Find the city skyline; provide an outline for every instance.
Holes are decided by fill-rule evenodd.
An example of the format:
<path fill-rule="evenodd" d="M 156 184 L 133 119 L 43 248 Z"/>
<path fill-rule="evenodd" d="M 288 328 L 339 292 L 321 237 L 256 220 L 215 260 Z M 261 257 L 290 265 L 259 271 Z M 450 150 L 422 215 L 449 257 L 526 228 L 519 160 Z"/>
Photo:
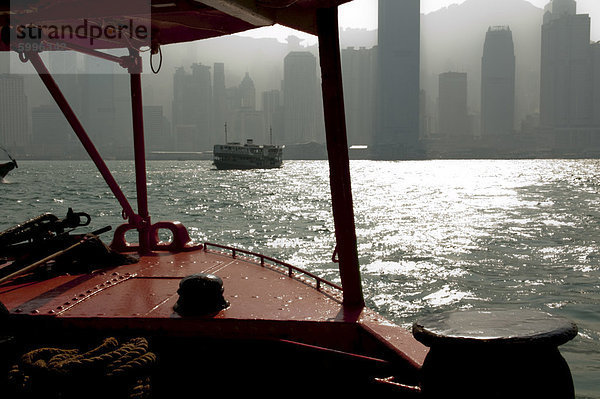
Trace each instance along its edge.
<path fill-rule="evenodd" d="M 452 67 L 444 68 L 442 63 L 431 69 L 429 42 L 405 47 L 416 35 L 409 30 L 399 36 L 413 38 L 403 43 L 395 41 L 391 47 L 384 41 L 385 29 L 381 30 L 380 46 L 364 47 L 344 47 L 342 53 L 349 144 L 374 146 L 382 144 L 389 151 L 392 145 L 405 145 L 406 132 L 410 131 L 413 143 L 419 140 L 438 147 L 443 143 L 431 142 L 441 138 L 455 136 L 476 138 L 486 136 L 485 86 L 486 72 L 484 65 L 488 36 L 492 33 L 511 32 L 509 65 L 517 64 L 517 78 L 522 80 L 518 86 L 522 90 L 524 76 L 528 89 L 528 97 L 523 97 L 523 92 L 506 94 L 505 99 L 516 98 L 517 105 L 509 105 L 510 101 L 501 101 L 510 108 L 495 119 L 506 121 L 509 127 L 502 128 L 506 134 L 527 132 L 530 139 L 539 133 L 540 115 L 537 102 L 530 99 L 541 94 L 535 70 L 523 72 L 524 56 L 514 58 L 518 48 L 512 44 L 512 36 L 516 43 L 523 43 L 522 28 L 513 24 L 514 30 L 508 27 L 499 29 L 486 25 L 485 32 L 481 27 L 469 34 L 481 37 L 469 45 L 470 49 L 479 60 L 479 73 L 471 68 Z M 192 57 L 195 61 L 183 64 L 195 74 L 203 76 L 201 80 L 168 87 L 152 85 L 169 76 L 169 69 L 176 75 L 181 66 L 169 67 L 159 75 L 149 75 L 144 91 L 148 88 L 148 100 L 145 105 L 163 108 L 152 108 L 152 136 L 156 137 L 162 118 L 171 126 L 166 133 L 175 137 L 189 137 L 173 148 L 177 150 L 207 151 L 223 138 L 223 124 L 229 123 L 229 137 L 239 142 L 251 137 L 258 142 L 268 142 L 274 130 L 273 138 L 288 145 L 312 142 L 322 143 L 322 111 L 317 88 L 305 103 L 315 107 L 313 116 L 303 116 L 305 127 L 291 128 L 302 118 L 292 117 L 291 110 L 302 107 L 284 106 L 279 114 L 275 101 L 290 102 L 285 90 L 285 58 L 293 53 L 304 53 L 311 56 L 311 79 L 316 83 L 302 84 L 309 78 L 299 78 L 298 89 L 318 86 L 318 72 L 315 48 L 305 48 L 293 40 L 286 45 L 278 45 L 280 54 L 271 73 L 275 78 L 270 85 L 256 84 L 256 70 L 239 73 L 240 65 L 220 62 Z M 77 81 L 59 73 L 57 78 L 85 125 L 91 125 L 89 133 L 92 138 L 102 137 L 110 146 L 122 148 L 124 155 L 130 142 L 130 120 L 125 116 L 129 101 L 127 93 L 121 91 L 126 85 L 127 75 L 112 73 L 97 62 L 65 60 L 53 53 L 49 58 L 50 69 L 66 69 L 78 72 L 74 65 L 89 71 L 104 72 L 83 74 Z M 466 126 L 463 133 L 447 127 L 441 115 L 442 95 L 438 80 L 441 75 L 448 72 L 465 73 L 467 90 L 466 117 L 459 125 Z M 569 102 L 597 110 L 600 103 L 600 96 L 589 93 L 600 93 L 600 89 L 591 89 L 600 85 L 600 79 L 591 73 L 591 68 L 587 76 L 577 84 L 588 92 L 578 100 Z M 46 109 L 49 104 L 27 93 L 23 94 L 29 101 L 29 136 L 35 136 L 34 108 L 36 123 L 50 116 Z M 397 139 L 386 140 L 376 124 L 387 119 L 375 113 L 384 109 L 377 104 L 389 104 L 389 114 L 398 120 L 389 125 Z M 189 97 L 181 102 L 181 110 L 171 104 L 171 95 L 175 98 L 178 85 L 189 90 L 206 93 L 201 98 Z M 587 21 L 584 29 L 578 29 L 581 44 L 572 48 L 588 48 L 589 44 L 591 17 L 578 14 L 577 19 Z M 409 59 L 416 60 L 423 49 L 425 62 L 409 72 L 402 65 Z M 599 125 L 600 112 L 588 113 L 587 122 L 578 125 L 592 128 Z M 593 63 L 600 65 L 600 45 L 594 45 L 592 55 L 585 61 L 589 67 Z M 229 108 L 244 110 L 233 114 L 224 111 L 223 103 L 230 103 L 239 97 L 239 106 Z M 534 56 L 525 61 L 528 65 L 539 68 L 542 58 Z M 402 127 L 401 117 L 414 116 L 411 128 Z M 385 53 L 404 53 L 404 59 L 386 60 Z M 252 88 L 253 93 L 249 100 L 241 94 L 242 86 Z M 406 105 L 392 104 L 410 91 Z M 426 82 L 431 79 L 431 72 L 435 72 L 436 88 L 432 89 Z M 378 90 L 374 76 L 385 76 L 378 85 L 386 90 Z M 460 6 L 453 10 L 453 16 L 458 11 L 470 12 L 468 7 Z M 392 22 L 397 20 L 394 13 L 407 14 L 396 10 L 388 13 Z M 383 64 L 395 72 L 376 71 Z M 514 72 L 510 72 L 509 87 L 514 87 Z M 544 24 L 534 24 L 535 30 L 541 34 Z M 154 139 L 149 139 L 153 150 L 160 150 Z M 519 109 L 518 116 L 510 117 L 510 109 Z M 422 28 L 426 30 L 439 19 L 433 19 Z M 411 82 L 416 90 L 407 90 L 406 82 Z M 517 4 L 529 4 L 521 0 L 510 0 Z M 490 78 L 495 81 L 503 78 L 496 74 Z M 92 91 L 99 95 L 91 102 Z M 267 114 L 262 103 L 269 103 Z M 416 0 L 410 5 L 415 9 L 418 4 Z M 431 33 L 425 32 L 425 38 L 432 38 Z M 490 65 L 502 63 L 497 58 Z M 183 120 L 179 115 L 184 115 L 191 120 Z M 484 0 L 472 0 L 471 5 Z M 364 34 L 363 30 L 349 33 Z M 438 46 L 434 49 L 441 53 L 442 48 Z M 487 51 L 497 55 L 499 50 Z M 391 158 L 400 157 L 397 151 Z M 453 143 L 445 143 L 455 145 L 460 144 L 460 140 Z M 472 45 L 481 39 L 481 45 Z M 565 0 L 569 4 L 574 4 L 573 0 Z M 378 101 L 377 92 L 383 95 Z M 278 70 L 282 79 L 277 80 Z M 73 88 L 74 82 L 81 86 Z M 514 65 L 506 70 L 515 70 Z M 390 36 L 398 36 L 397 31 Z M 556 117 L 560 112 L 552 112 Z M 545 46 L 537 44 L 538 49 Z M 397 24 L 405 27 L 409 24 Z M 465 96 L 461 94 L 461 103 Z"/>
<path fill-rule="evenodd" d="M 339 7 L 340 28 L 345 28 L 375 30 L 378 28 L 378 21 L 377 0 L 354 0 Z M 317 41 L 315 36 L 295 31 L 291 29 L 276 25 L 277 26 L 260 28 L 238 34 L 238 35 L 257 38 L 275 38 L 282 42 L 290 35 L 296 35 L 302 38 L 306 45 L 314 45 Z M 469 0 L 420 0 L 420 13 L 426 15 L 450 7 L 459 5 Z M 578 3 L 578 13 L 588 13 L 592 19 L 600 20 L 600 2 L 596 0 L 580 0 Z M 550 0 L 525 0 L 529 3 L 538 8 L 543 9 Z M 592 40 L 600 41 L 600 24 L 597 26 L 592 27 Z M 505 0 L 483 0 L 491 3 Z"/>

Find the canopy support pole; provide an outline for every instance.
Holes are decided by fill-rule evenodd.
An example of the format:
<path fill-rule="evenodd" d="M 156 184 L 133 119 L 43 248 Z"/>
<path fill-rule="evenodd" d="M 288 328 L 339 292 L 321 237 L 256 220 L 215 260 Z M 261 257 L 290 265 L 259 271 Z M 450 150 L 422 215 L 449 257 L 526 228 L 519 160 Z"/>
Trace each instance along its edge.
<path fill-rule="evenodd" d="M 28 52 L 26 55 L 55 101 L 92 160 L 122 207 L 124 213 L 129 219 L 132 224 L 136 224 L 138 218 L 113 176 L 92 142 L 58 86 L 37 52 Z"/>
<path fill-rule="evenodd" d="M 148 208 L 147 191 L 145 149 L 143 119 L 143 109 L 141 79 L 142 65 L 141 56 L 134 50 L 130 50 L 130 57 L 120 57 L 109 60 L 117 62 L 128 69 L 130 77 L 135 165 L 138 214 L 134 211 L 83 127 L 53 78 L 41 59 L 38 53 L 32 52 L 26 54 L 27 58 L 32 64 L 43 82 L 61 110 L 101 174 L 123 209 L 124 215 L 128 217 L 129 223 L 137 229 L 139 234 L 139 252 L 143 254 L 151 253 L 152 242 L 150 237 L 151 225 Z"/>
<path fill-rule="evenodd" d="M 148 207 L 147 184 L 145 149 L 143 114 L 143 105 L 141 79 L 142 62 L 141 58 L 137 52 L 131 51 L 131 64 L 128 68 L 130 76 L 130 82 L 132 113 L 133 131 L 134 151 L 138 213 L 140 217 L 140 222 L 137 227 L 139 235 L 139 247 L 141 253 L 147 253 L 151 252 L 150 236 L 150 229 L 151 225 Z"/>
<path fill-rule="evenodd" d="M 338 12 L 337 7 L 317 10 L 317 27 L 319 42 L 319 50 L 322 79 L 322 88 L 326 134 L 328 157 L 329 163 L 333 213 L 340 273 L 344 296 L 343 301 L 345 306 L 356 308 L 364 307 L 364 301 L 359 266 L 353 208 L 344 104 L 338 22 Z"/>

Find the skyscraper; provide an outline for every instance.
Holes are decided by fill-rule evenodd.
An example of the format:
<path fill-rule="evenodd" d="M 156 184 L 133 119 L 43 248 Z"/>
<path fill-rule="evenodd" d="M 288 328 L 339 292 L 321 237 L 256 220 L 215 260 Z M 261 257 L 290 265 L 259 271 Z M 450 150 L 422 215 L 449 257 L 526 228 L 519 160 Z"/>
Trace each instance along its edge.
<path fill-rule="evenodd" d="M 374 120 L 376 84 L 375 80 L 377 63 L 376 48 L 367 49 L 363 47 L 359 49 L 349 48 L 342 50 L 342 66 L 344 89 L 344 101 L 345 105 L 348 139 L 350 145 L 372 145 L 374 132 Z"/>
<path fill-rule="evenodd" d="M 183 67 L 178 68 L 174 74 L 173 81 L 172 124 L 176 137 L 178 150 L 192 151 L 207 150 L 211 148 L 213 139 L 212 124 L 213 103 L 211 74 L 209 66 L 196 63 L 191 66 L 191 74 L 186 73 Z"/>
<path fill-rule="evenodd" d="M 256 110 L 256 92 L 253 80 L 250 77 L 247 71 L 245 75 L 239 86 L 240 97 L 241 101 L 241 108 L 252 111 Z"/>
<path fill-rule="evenodd" d="M 10 52 L 8 51 L 0 51 L 0 75 L 2 74 L 6 74 L 10 73 Z"/>
<path fill-rule="evenodd" d="M 316 58 L 312 53 L 295 51 L 289 53 L 284 60 L 283 102 L 284 106 L 284 133 L 283 144 L 294 144 L 310 142 L 317 140 L 317 104 L 322 104 L 318 101 L 318 86 L 316 70 Z"/>
<path fill-rule="evenodd" d="M 201 150 L 212 150 L 212 138 L 213 134 L 212 127 L 212 84 L 210 66 L 194 63 L 191 67 L 192 72 L 190 89 L 193 93 L 194 103 L 193 110 L 195 115 L 194 120 L 198 130 L 197 145 L 196 149 Z"/>
<path fill-rule="evenodd" d="M 164 118 L 163 113 L 163 106 L 143 106 L 143 116 L 145 136 L 145 145 L 147 151 L 163 151 L 169 149 L 169 138 L 165 133 L 163 123 Z"/>
<path fill-rule="evenodd" d="M 224 143 L 224 128 L 226 121 L 227 109 L 226 92 L 224 63 L 215 63 L 213 66 L 213 103 L 214 111 L 213 115 L 214 119 L 213 128 L 213 144 Z"/>
<path fill-rule="evenodd" d="M 482 59 L 481 76 L 481 131 L 482 137 L 496 137 L 511 134 L 514 128 L 515 112 L 515 57 L 512 33 L 509 27 L 498 26 L 488 28 L 485 40 Z"/>
<path fill-rule="evenodd" d="M 594 118 L 593 123 L 595 127 L 600 127 L 600 42 L 592 44 L 592 54 L 593 76 L 593 114 Z"/>
<path fill-rule="evenodd" d="M 93 57 L 84 57 L 84 73 L 78 76 L 77 80 L 81 90 L 80 104 L 75 103 L 75 109 L 80 108 L 82 122 L 90 137 L 99 149 L 108 149 L 113 150 L 115 140 L 126 136 L 117 131 L 116 110 L 115 100 L 117 91 L 123 96 L 127 96 L 127 86 L 115 84 L 116 76 L 113 63 L 105 60 L 97 59 Z M 127 75 L 121 75 L 119 79 L 123 82 Z M 68 75 L 64 75 L 60 80 L 68 79 Z M 129 132 L 131 132 L 131 125 L 129 125 Z M 67 96 L 71 95 L 67 92 Z"/>
<path fill-rule="evenodd" d="M 271 90 L 262 93 L 262 106 L 264 121 L 264 126 L 268 134 L 269 134 L 268 141 L 276 144 L 280 143 L 283 130 L 283 108 L 281 104 L 281 94 L 279 90 Z"/>
<path fill-rule="evenodd" d="M 467 109 L 467 73 L 447 72 L 439 75 L 439 127 L 440 133 L 448 138 L 454 138 L 467 136 L 470 132 L 469 127 Z"/>
<path fill-rule="evenodd" d="M 418 145 L 419 136 L 420 52 L 420 0 L 379 0 L 378 59 L 378 111 L 376 137 L 375 145 L 380 148 L 380 156 L 393 158 L 404 150 Z"/>
<path fill-rule="evenodd" d="M 9 74 L 0 75 L 0 143 L 14 151 L 24 146 L 28 143 L 28 100 L 25 94 L 24 79 L 23 75 Z"/>
<path fill-rule="evenodd" d="M 193 92 L 189 90 L 190 82 L 190 76 L 183 67 L 178 67 L 173 76 L 173 90 L 172 113 L 172 130 L 175 136 L 176 146 L 177 150 L 191 149 L 194 145 L 193 141 L 195 136 L 194 132 L 190 133 L 191 130 L 195 130 L 194 122 L 193 101 Z"/>
<path fill-rule="evenodd" d="M 240 84 L 236 87 L 237 97 L 236 103 L 238 108 L 233 110 L 233 125 L 230 131 L 233 138 L 240 141 L 244 141 L 248 139 L 252 139 L 258 143 L 263 143 L 266 135 L 264 127 L 264 117 L 263 113 L 256 110 L 256 92 L 254 83 L 248 72 L 246 73 Z"/>
<path fill-rule="evenodd" d="M 541 80 L 540 95 L 540 119 L 543 126 L 555 128 L 568 128 L 588 126 L 592 123 L 592 65 L 590 39 L 590 19 L 588 15 L 576 15 L 576 4 L 574 0 L 552 0 L 545 8 L 544 20 L 542 27 Z"/>
<path fill-rule="evenodd" d="M 545 13 L 550 12 L 554 17 L 558 17 L 562 15 L 576 15 L 576 0 L 550 0 L 550 3 L 545 6 L 544 9 Z"/>

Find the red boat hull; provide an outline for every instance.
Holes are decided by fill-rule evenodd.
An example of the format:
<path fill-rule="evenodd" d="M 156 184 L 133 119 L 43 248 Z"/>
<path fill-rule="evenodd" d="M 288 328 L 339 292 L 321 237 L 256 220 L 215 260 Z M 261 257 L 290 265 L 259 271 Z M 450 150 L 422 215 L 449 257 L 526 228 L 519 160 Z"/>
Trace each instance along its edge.
<path fill-rule="evenodd" d="M 31 282 L 26 276 L 0 286 L 0 300 L 11 313 L 0 334 L 18 337 L 19 352 L 41 345 L 69 346 L 94 344 L 109 336 L 123 337 L 142 336 L 150 340 L 152 350 L 158 354 L 157 390 L 166 393 L 173 389 L 169 381 L 177 375 L 189 375 L 190 383 L 196 384 L 195 374 L 205 375 L 208 381 L 220 380 L 223 384 L 232 379 L 254 384 L 257 391 L 274 389 L 279 380 L 284 387 L 297 378 L 311 378 L 310 386 L 322 385 L 320 389 L 382 389 L 410 394 L 411 390 L 388 380 L 415 386 L 418 382 L 418 371 L 427 353 L 427 348 L 415 340 L 410 333 L 367 309 L 352 311 L 342 306 L 341 291 L 308 273 L 263 259 L 241 257 L 239 253 L 210 251 L 201 247 L 191 251 L 142 256 L 139 262 L 89 274 L 59 276 L 48 280 Z M 177 291 L 181 278 L 198 273 L 208 273 L 220 277 L 224 284 L 224 297 L 230 305 L 216 314 L 204 316 L 182 316 L 173 309 L 179 297 Z M 279 377 L 269 378 L 269 387 L 256 384 L 264 373 Z M 355 376 L 340 386 L 333 375 Z M 317 371 L 322 378 L 314 378 Z"/>

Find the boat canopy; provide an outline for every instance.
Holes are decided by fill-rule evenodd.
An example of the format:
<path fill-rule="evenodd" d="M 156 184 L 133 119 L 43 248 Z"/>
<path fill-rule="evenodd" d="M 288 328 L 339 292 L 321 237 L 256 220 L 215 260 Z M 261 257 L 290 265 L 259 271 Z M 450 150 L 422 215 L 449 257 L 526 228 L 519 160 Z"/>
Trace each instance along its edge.
<path fill-rule="evenodd" d="M 49 38 L 66 45 L 73 44 L 99 49 L 140 47 L 149 44 L 156 48 L 161 45 L 185 42 L 232 34 L 256 28 L 278 24 L 311 34 L 317 35 L 317 9 L 334 8 L 351 0 L 126 0 L 0 0 L 0 24 L 3 28 L 0 50 L 8 51 L 11 36 L 7 30 L 33 26 L 41 31 L 41 38 Z M 133 35 L 119 35 L 117 31 L 123 27 L 130 33 L 135 33 L 136 27 L 150 43 L 146 43 Z M 19 34 L 13 31 L 13 38 Z M 54 49 L 65 50 L 60 47 Z"/>

